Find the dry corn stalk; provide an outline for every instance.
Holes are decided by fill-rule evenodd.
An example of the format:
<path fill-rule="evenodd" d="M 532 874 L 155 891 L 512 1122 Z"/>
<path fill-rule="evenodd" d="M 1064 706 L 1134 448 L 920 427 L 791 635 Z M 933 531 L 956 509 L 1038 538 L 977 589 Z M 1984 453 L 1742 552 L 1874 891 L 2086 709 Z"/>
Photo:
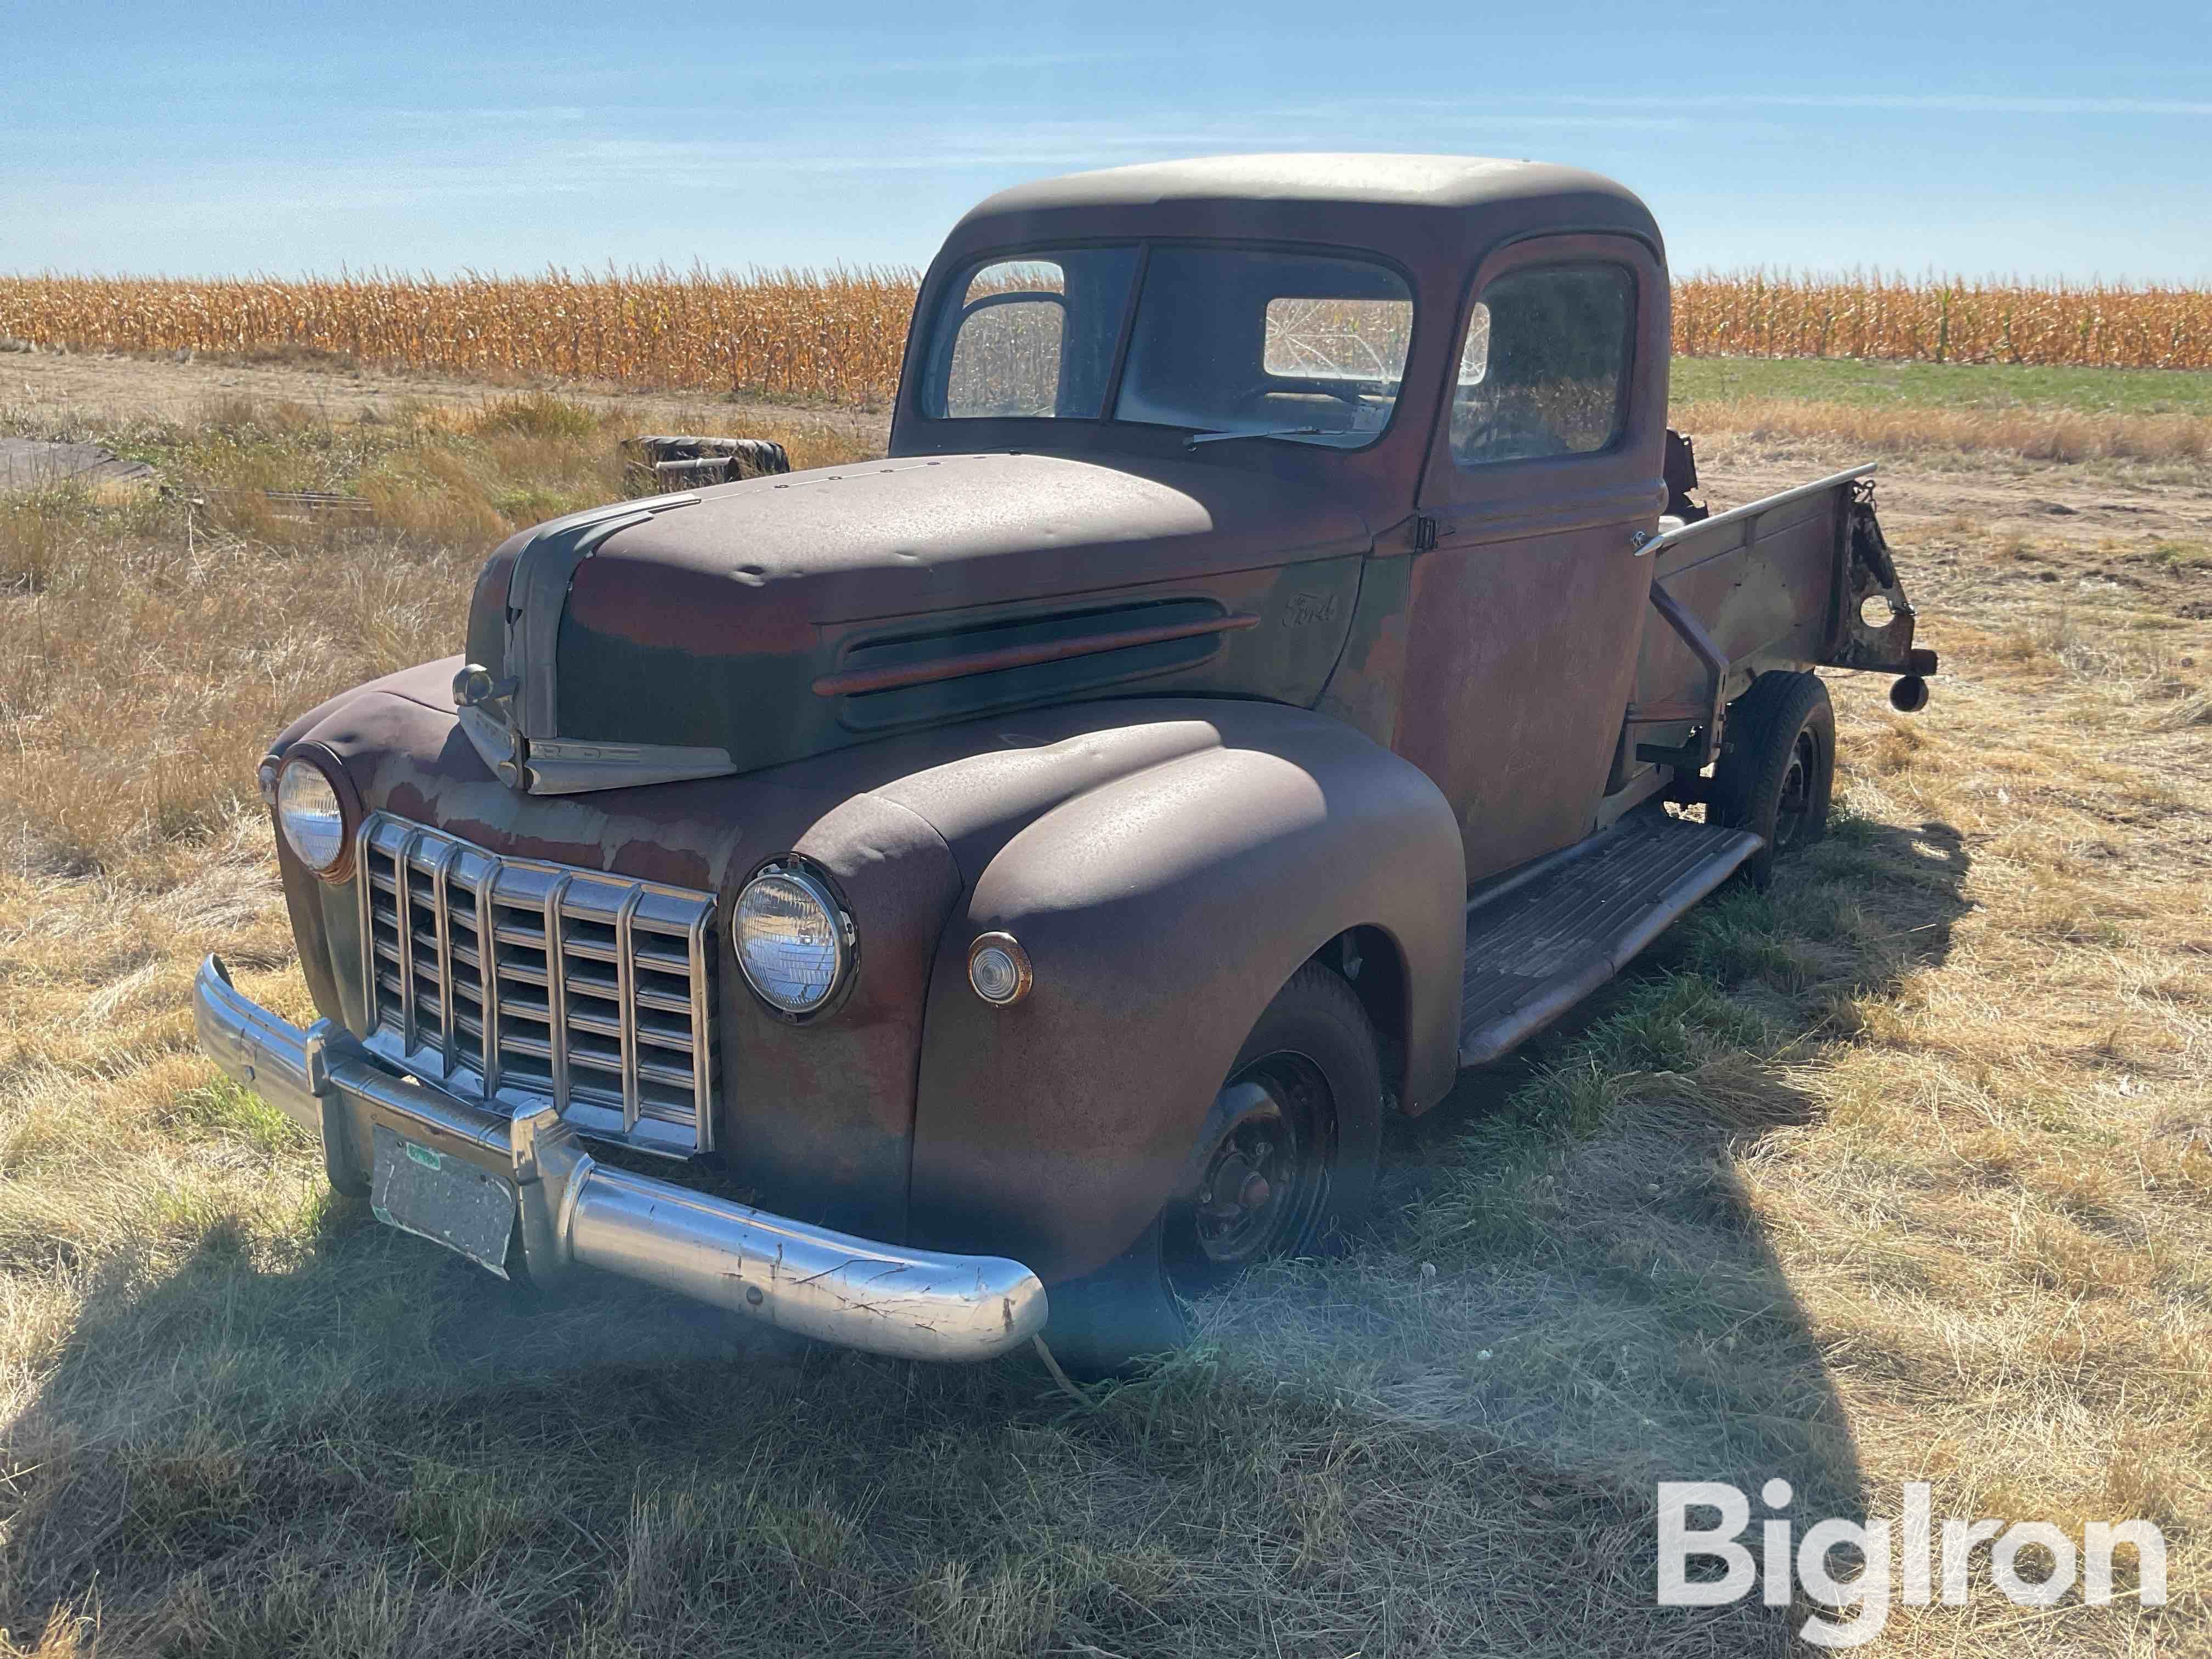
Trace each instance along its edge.
<path fill-rule="evenodd" d="M 377 274 L 288 281 L 264 278 L 201 280 L 55 276 L 0 277 L 0 336 L 82 349 L 234 353 L 295 350 L 471 379 L 599 381 L 634 387 L 744 392 L 848 404 L 881 402 L 894 391 L 917 279 L 911 269 L 732 273 L 653 270 L 582 276 L 556 270 L 531 278 L 464 275 L 447 280 Z M 2212 369 L 2212 288 L 2052 284 L 1868 276 L 1816 278 L 1758 272 L 1686 277 L 1674 287 L 1674 349 L 1680 353 Z"/>

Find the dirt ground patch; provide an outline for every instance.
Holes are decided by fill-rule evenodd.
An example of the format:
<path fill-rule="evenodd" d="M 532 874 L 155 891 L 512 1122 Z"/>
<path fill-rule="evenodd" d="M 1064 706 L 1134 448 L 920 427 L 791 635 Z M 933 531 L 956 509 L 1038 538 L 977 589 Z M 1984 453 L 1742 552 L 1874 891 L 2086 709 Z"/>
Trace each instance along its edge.
<path fill-rule="evenodd" d="M 212 400 L 237 399 L 298 404 L 331 422 L 356 420 L 365 412 L 385 416 L 407 403 L 429 403 L 466 409 L 540 388 L 296 363 L 136 357 L 45 350 L 0 357 L 0 406 L 33 414 L 111 411 L 134 418 L 185 420 L 198 416 Z M 612 387 L 559 386 L 562 398 L 624 414 L 643 429 L 686 430 L 703 410 L 728 420 L 754 414 L 784 424 L 799 420 L 830 428 L 856 442 L 881 447 L 888 430 L 888 412 L 767 404 L 754 399 L 628 392 Z"/>
<path fill-rule="evenodd" d="M 2212 548 L 2212 495 L 2203 467 L 2040 462 L 1985 456 L 1877 459 L 1877 498 L 1884 526 L 1894 543 L 1932 538 L 1942 544 L 2016 532 L 2020 538 L 2075 556 L 2105 554 L 2124 558 L 2130 550 L 2176 543 Z M 1822 468 L 1839 468 L 1872 459 L 1840 440 L 1761 442 L 1725 434 L 1698 441 L 1707 501 L 1717 508 L 1741 504 L 1805 481 Z M 2212 581 L 2209 564 L 2197 580 Z"/>

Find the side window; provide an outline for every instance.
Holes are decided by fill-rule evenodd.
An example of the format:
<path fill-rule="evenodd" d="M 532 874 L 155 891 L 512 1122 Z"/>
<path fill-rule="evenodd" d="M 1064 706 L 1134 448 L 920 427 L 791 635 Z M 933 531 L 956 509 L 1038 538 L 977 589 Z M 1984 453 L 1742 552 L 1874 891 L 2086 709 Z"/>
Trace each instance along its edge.
<path fill-rule="evenodd" d="M 988 265 L 976 272 L 969 284 L 951 349 L 943 412 L 949 416 L 1050 416 L 1056 413 L 1066 307 L 1064 273 L 1057 264 L 1046 261 L 1006 262 Z"/>
<path fill-rule="evenodd" d="M 1528 267 L 1491 282 L 1472 312 L 1462 353 L 1450 427 L 1452 452 L 1459 465 L 1471 467 L 1514 460 L 1592 453 L 1608 447 L 1620 435 L 1624 423 L 1634 301 L 1634 278 L 1626 267 L 1607 262 Z"/>

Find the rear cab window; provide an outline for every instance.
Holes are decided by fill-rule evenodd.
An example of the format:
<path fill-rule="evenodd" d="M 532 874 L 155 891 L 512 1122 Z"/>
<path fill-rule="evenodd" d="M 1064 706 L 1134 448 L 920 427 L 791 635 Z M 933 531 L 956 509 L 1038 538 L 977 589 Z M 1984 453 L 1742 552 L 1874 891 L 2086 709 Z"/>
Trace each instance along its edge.
<path fill-rule="evenodd" d="M 1626 266 L 1608 261 L 1584 261 L 1516 269 L 1489 283 L 1473 309 L 1462 343 L 1451 411 L 1450 441 L 1454 460 L 1464 469 L 1512 461 L 1595 453 L 1611 448 L 1625 431 L 1636 298 L 1635 276 Z"/>

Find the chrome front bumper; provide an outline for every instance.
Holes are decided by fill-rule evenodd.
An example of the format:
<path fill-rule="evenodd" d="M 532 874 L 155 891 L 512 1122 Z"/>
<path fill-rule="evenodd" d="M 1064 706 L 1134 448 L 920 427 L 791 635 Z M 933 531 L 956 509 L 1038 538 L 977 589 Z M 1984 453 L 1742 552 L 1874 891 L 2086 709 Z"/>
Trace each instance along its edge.
<path fill-rule="evenodd" d="M 1048 1299 L 1036 1274 L 1011 1259 L 924 1251 L 876 1243 L 693 1192 L 670 1182 L 598 1164 L 551 1106 L 523 1116 L 400 1073 L 326 1020 L 301 1030 L 239 993 L 218 957 L 208 957 L 195 981 L 195 1014 L 201 1045 L 226 1073 L 319 1137 L 332 1183 L 345 1192 L 368 1189 L 375 1131 L 385 1128 L 435 1164 L 451 1159 L 513 1188 L 522 1257 L 534 1282 L 555 1284 L 574 1265 L 592 1267 L 757 1319 L 809 1338 L 897 1357 L 951 1361 L 986 1360 L 1020 1345 L 1043 1330 Z"/>

